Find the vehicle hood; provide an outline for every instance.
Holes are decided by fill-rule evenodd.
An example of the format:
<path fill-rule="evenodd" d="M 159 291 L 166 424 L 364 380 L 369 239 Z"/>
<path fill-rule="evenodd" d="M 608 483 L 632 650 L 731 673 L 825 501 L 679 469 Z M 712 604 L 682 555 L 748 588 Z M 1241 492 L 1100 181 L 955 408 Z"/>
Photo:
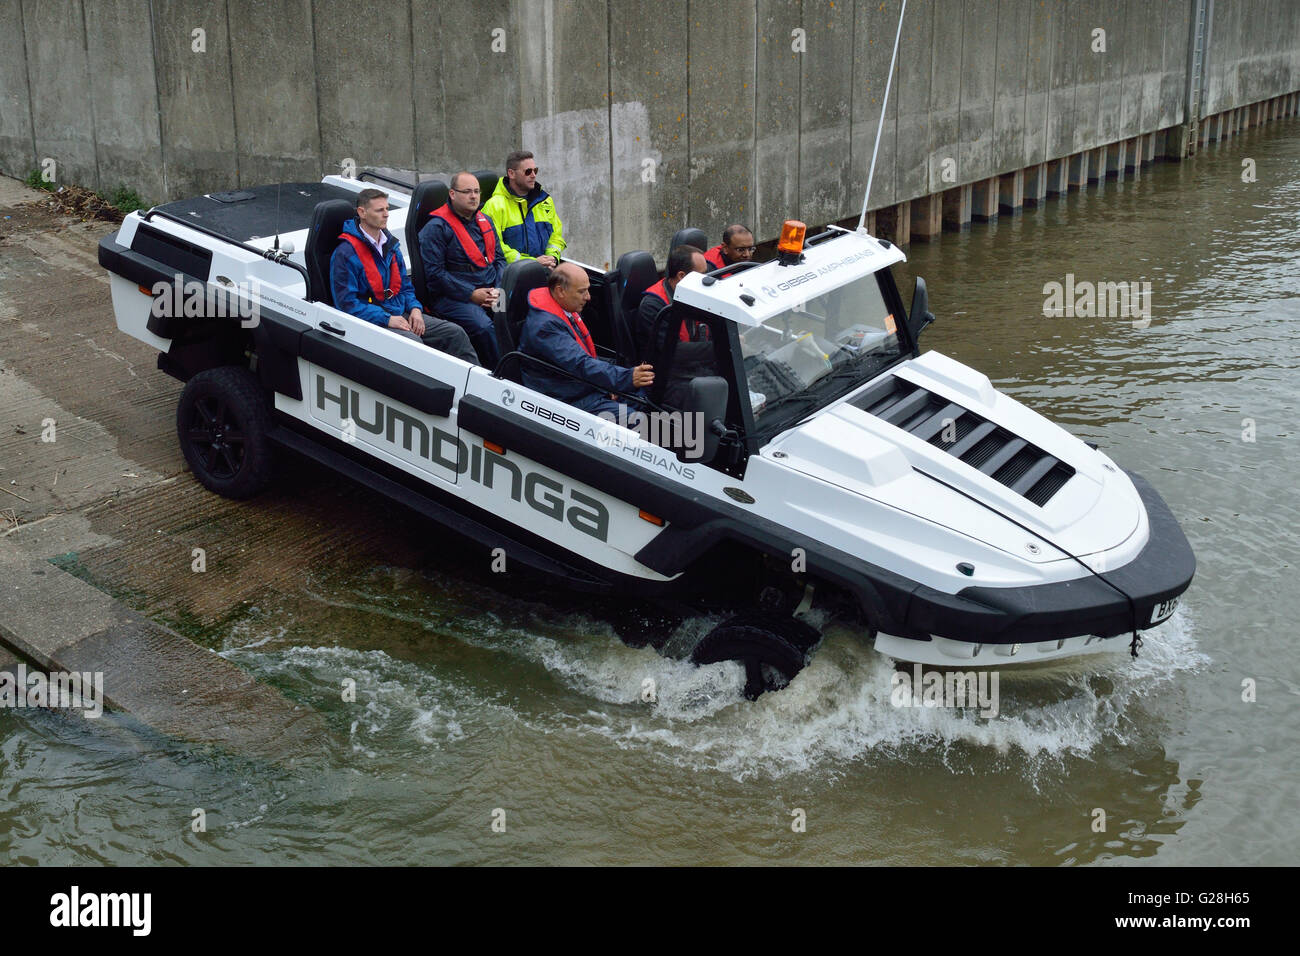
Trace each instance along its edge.
<path fill-rule="evenodd" d="M 1128 476 L 1108 458 L 1047 419 L 993 388 L 987 377 L 933 351 L 900 366 L 780 436 L 762 450 L 763 457 L 812 477 L 925 519 L 1033 562 L 1066 559 L 1052 547 L 1027 548 L 1036 535 L 1079 557 L 1108 550 L 1126 542 L 1142 524 L 1142 501 Z M 945 442 L 924 437 L 940 423 L 967 417 L 963 428 L 995 436 L 982 450 L 1016 442 L 1023 455 L 992 475 L 977 467 L 978 455 L 966 461 L 945 449 Z M 1051 481 L 1030 489 L 1042 503 L 1012 486 L 1039 462 L 1038 470 L 1057 469 Z M 889 389 L 905 397 L 915 412 L 888 411 Z M 961 440 L 946 446 L 960 451 Z"/>

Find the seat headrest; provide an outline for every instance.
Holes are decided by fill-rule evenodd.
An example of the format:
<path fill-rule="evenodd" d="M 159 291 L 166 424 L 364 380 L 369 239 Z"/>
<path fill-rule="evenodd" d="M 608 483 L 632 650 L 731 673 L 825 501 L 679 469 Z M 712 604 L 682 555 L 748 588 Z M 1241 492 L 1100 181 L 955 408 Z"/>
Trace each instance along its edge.
<path fill-rule="evenodd" d="M 449 193 L 447 184 L 440 180 L 426 180 L 418 184 L 412 191 L 405 228 L 406 250 L 411 262 L 410 275 L 417 297 L 427 310 L 431 307 L 431 302 L 419 247 L 419 232 L 429 221 L 430 212 L 447 203 Z"/>
<path fill-rule="evenodd" d="M 333 305 L 330 283 L 330 258 L 339 241 L 345 222 L 356 217 L 356 205 L 348 200 L 336 199 L 318 203 L 314 209 L 304 251 L 304 258 L 309 277 L 308 300 L 322 302 Z"/>
<path fill-rule="evenodd" d="M 682 244 L 695 246 L 703 252 L 710 248 L 706 234 L 701 229 L 689 227 L 679 230 L 674 235 L 668 251 Z"/>
<path fill-rule="evenodd" d="M 622 285 L 621 306 L 625 312 L 633 312 L 637 310 L 645 291 L 659 279 L 658 272 L 652 255 L 644 251 L 632 251 L 623 254 L 618 260 L 616 268 L 621 277 Z"/>
<path fill-rule="evenodd" d="M 416 234 L 425 224 L 431 212 L 447 203 L 449 196 L 448 184 L 437 179 L 420 182 L 412 191 L 408 217 L 408 225 L 414 225 Z"/>
<path fill-rule="evenodd" d="M 480 187 L 480 208 L 491 196 L 495 190 L 500 178 L 496 172 L 491 170 L 478 170 L 473 174 L 478 180 Z"/>
<path fill-rule="evenodd" d="M 529 306 L 527 301 L 528 293 L 534 289 L 546 286 L 550 271 L 533 259 L 520 258 L 507 267 L 503 276 L 502 286 L 506 301 L 506 315 L 513 329 L 518 329 L 526 317 Z"/>

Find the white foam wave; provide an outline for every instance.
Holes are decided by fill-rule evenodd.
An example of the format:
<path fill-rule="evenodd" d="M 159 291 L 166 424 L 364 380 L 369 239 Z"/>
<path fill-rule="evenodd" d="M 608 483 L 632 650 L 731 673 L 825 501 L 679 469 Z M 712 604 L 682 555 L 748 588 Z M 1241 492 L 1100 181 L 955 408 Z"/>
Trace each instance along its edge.
<path fill-rule="evenodd" d="M 1169 621 L 1145 633 L 1140 657 L 1113 652 L 999 672 L 999 715 L 980 717 L 978 709 L 898 708 L 891 703 L 893 664 L 854 635 L 832 626 L 809 666 L 785 689 L 750 702 L 743 699 L 743 668 L 730 662 L 703 667 L 622 644 L 607 625 L 582 615 L 507 614 L 508 621 L 487 612 L 460 621 L 450 635 L 464 644 L 502 653 L 536 666 L 574 694 L 545 695 L 527 705 L 506 704 L 432 673 L 428 665 L 398 660 L 381 652 L 334 647 L 227 651 L 228 656 L 248 658 L 255 671 L 336 686 L 344 673 L 357 680 L 358 699 L 368 702 L 349 733 L 356 750 L 371 755 L 394 735 L 422 746 L 447 746 L 501 713 L 542 733 L 566 732 L 603 737 L 619 749 L 638 750 L 687 769 L 720 771 L 738 779 L 759 776 L 778 778 L 811 771 L 839 772 L 846 766 L 897 758 L 937 760 L 956 772 L 973 772 L 990 761 L 1035 779 L 1044 767 L 1087 755 L 1107 741 L 1123 742 L 1146 722 L 1145 702 L 1181 673 L 1202 667 L 1211 660 L 1197 649 L 1189 609 L 1184 605 Z M 686 621 L 668 643 L 682 648 L 718 622 L 714 617 L 700 617 Z M 573 695 L 602 706 L 573 709 Z"/>
<path fill-rule="evenodd" d="M 346 688 L 360 710 L 351 720 L 347 734 L 353 751 L 375 759 L 394 736 L 412 738 L 420 744 L 437 748 L 465 738 L 464 715 L 498 705 L 435 675 L 416 664 L 394 658 L 380 650 L 363 651 L 342 647 L 293 647 L 281 651 L 248 653 L 251 644 L 237 652 L 226 652 L 264 679 L 290 680 L 299 687 L 307 686 L 331 704 L 344 701 L 345 681 L 354 681 L 356 686 Z"/>
<path fill-rule="evenodd" d="M 977 709 L 898 708 L 891 701 L 893 663 L 850 634 L 830 633 L 810 665 L 786 688 L 749 703 L 741 698 L 744 677 L 738 664 L 721 664 L 703 668 L 639 655 L 634 659 L 581 644 L 555 645 L 540 661 L 572 685 L 603 690 L 600 700 L 636 704 L 640 674 L 655 676 L 658 702 L 640 711 L 587 714 L 565 721 L 573 731 L 602 735 L 622 749 L 643 749 L 684 768 L 718 770 L 739 779 L 755 776 L 779 777 L 903 754 L 935 756 L 956 772 L 986 763 L 988 754 L 1034 778 L 1044 765 L 1087 754 L 1110 738 L 1122 741 L 1135 725 L 1131 712 L 1179 673 L 1203 666 L 1210 659 L 1196 649 L 1187 612 L 1180 610 L 1171 620 L 1145 634 L 1144 648 L 1136 661 L 1126 654 L 1108 654 L 1070 660 L 1053 666 L 999 671 L 999 714 L 982 718 Z"/>

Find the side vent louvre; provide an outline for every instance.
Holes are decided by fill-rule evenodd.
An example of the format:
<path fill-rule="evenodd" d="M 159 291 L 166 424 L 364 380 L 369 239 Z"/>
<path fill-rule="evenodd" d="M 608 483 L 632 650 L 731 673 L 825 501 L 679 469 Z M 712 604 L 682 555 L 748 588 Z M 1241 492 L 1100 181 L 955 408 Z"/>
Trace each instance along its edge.
<path fill-rule="evenodd" d="M 1074 468 L 962 406 L 896 377 L 890 377 L 851 401 L 854 406 L 939 448 L 986 474 L 1041 507 L 1047 504 L 1075 473 Z"/>

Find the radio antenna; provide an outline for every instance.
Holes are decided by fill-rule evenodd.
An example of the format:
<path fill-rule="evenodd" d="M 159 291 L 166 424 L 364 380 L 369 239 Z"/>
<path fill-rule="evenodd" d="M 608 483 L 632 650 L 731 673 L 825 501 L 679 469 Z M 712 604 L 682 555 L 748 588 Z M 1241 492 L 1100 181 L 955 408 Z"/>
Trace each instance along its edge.
<path fill-rule="evenodd" d="M 279 184 L 277 181 L 276 186 L 276 252 L 279 252 Z"/>
<path fill-rule="evenodd" d="M 886 84 L 880 122 L 875 140 L 864 199 L 857 231 L 865 231 L 865 226 L 869 199 L 874 172 L 885 116 L 894 69 L 901 36 L 901 30 L 905 13 L 907 0 L 903 0 L 889 71 Z"/>

